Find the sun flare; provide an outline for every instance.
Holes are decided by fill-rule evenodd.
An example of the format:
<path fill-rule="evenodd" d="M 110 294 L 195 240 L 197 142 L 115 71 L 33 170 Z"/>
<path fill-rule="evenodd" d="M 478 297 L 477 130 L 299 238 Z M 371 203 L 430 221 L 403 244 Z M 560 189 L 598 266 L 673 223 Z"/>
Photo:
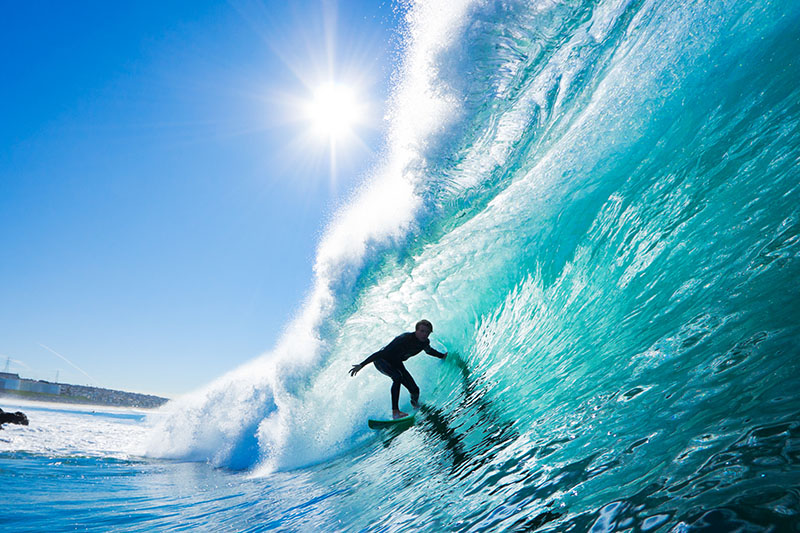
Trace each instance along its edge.
<path fill-rule="evenodd" d="M 350 87 L 341 84 L 327 83 L 319 87 L 314 91 L 313 96 L 306 108 L 306 114 L 315 134 L 331 141 L 336 141 L 352 134 L 354 129 L 363 119 L 363 111 L 355 91 Z"/>

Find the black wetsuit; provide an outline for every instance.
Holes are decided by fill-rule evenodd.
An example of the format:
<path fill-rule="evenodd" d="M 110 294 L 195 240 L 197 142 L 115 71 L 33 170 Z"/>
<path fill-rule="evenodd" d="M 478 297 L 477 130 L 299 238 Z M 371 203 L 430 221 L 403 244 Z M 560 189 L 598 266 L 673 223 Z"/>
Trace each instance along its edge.
<path fill-rule="evenodd" d="M 391 392 L 393 410 L 398 410 L 400 386 L 405 386 L 411 395 L 411 403 L 413 407 L 417 406 L 420 390 L 403 364 L 406 360 L 424 350 L 428 354 L 443 359 L 446 355 L 430 347 L 430 341 L 420 341 L 412 331 L 398 336 L 382 349 L 372 354 L 361 363 L 362 367 L 373 362 L 378 371 L 391 378 L 393 382 Z"/>

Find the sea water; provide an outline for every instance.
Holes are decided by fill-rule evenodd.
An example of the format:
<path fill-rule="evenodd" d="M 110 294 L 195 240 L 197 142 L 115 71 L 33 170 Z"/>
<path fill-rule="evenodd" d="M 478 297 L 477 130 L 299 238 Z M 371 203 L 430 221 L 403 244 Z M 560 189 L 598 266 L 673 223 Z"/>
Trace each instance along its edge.
<path fill-rule="evenodd" d="M 800 4 L 796 2 L 598 0 L 591 2 L 426 2 L 410 6 L 402 63 L 398 67 L 385 160 L 326 231 L 316 257 L 314 289 L 274 350 L 151 415 L 29 409 L 30 427 L 8 426 L 0 438 L 0 481 L 7 508 L 0 523 L 7 530 L 406 531 L 799 531 L 800 527 L 800 67 Z M 348 369 L 424 316 L 434 323 L 434 345 L 451 353 L 444 362 L 421 354 L 407 363 L 422 390 L 423 406 L 413 426 L 399 433 L 370 431 L 365 419 L 388 414 L 389 382 L 370 367 L 351 379 Z"/>

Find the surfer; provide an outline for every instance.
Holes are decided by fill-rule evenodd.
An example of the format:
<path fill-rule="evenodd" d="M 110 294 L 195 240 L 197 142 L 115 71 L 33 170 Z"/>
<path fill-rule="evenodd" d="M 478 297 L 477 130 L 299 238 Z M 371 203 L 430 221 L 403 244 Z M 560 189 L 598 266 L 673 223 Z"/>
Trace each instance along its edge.
<path fill-rule="evenodd" d="M 403 364 L 406 360 L 424 350 L 428 354 L 441 359 L 445 358 L 448 354 L 439 352 L 430 346 L 429 336 L 433 330 L 431 322 L 423 319 L 416 323 L 414 332 L 403 333 L 395 338 L 385 347 L 371 355 L 361 363 L 354 365 L 349 372 L 351 376 L 355 376 L 365 366 L 372 363 L 378 371 L 392 379 L 391 393 L 393 418 L 401 418 L 409 415 L 399 410 L 399 401 L 400 385 L 404 386 L 410 393 L 412 407 L 417 408 L 420 391 L 412 377 Z"/>

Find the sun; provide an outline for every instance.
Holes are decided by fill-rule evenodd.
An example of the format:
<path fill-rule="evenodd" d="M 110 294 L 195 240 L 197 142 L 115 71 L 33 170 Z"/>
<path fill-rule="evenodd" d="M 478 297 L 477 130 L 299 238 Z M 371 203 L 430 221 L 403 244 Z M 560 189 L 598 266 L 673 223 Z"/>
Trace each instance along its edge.
<path fill-rule="evenodd" d="M 314 134 L 318 137 L 333 143 L 354 135 L 356 127 L 364 120 L 364 111 L 356 92 L 352 87 L 338 83 L 326 83 L 317 87 L 306 106 L 305 113 Z"/>
<path fill-rule="evenodd" d="M 295 135 L 291 141 L 292 154 L 301 163 L 318 172 L 325 165 L 328 169 L 331 183 L 335 188 L 338 174 L 343 169 L 352 169 L 354 164 L 373 153 L 368 141 L 376 128 L 376 115 L 378 107 L 369 97 L 369 77 L 362 73 L 347 75 L 352 69 L 345 69 L 345 75 L 339 78 L 303 76 L 300 80 L 303 85 L 302 90 L 286 96 L 287 123 L 291 123 Z"/>

